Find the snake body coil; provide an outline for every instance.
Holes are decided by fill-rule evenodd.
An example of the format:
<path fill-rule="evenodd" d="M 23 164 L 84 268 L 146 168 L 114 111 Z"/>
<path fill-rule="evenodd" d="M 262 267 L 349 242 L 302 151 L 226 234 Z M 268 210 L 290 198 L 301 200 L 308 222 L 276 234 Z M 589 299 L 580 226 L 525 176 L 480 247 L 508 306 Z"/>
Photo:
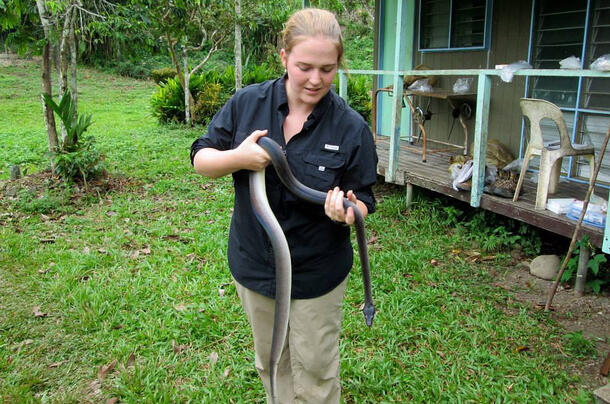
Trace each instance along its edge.
<path fill-rule="evenodd" d="M 275 314 L 270 359 L 270 372 L 272 403 L 278 403 L 277 392 L 277 368 L 287 334 L 290 306 L 292 272 L 289 247 L 284 234 L 268 203 L 265 188 L 265 170 L 250 172 L 249 183 L 252 206 L 256 217 L 269 237 L 274 251 L 276 274 Z M 258 140 L 258 144 L 270 155 L 272 163 L 282 183 L 299 198 L 314 204 L 324 205 L 327 194 L 307 187 L 297 180 L 292 173 L 281 147 L 270 138 L 263 136 Z M 353 208 L 355 219 L 356 234 L 364 288 L 364 298 L 365 302 L 363 312 L 367 326 L 372 326 L 375 310 L 371 291 L 370 268 L 366 235 L 363 215 L 354 203 L 344 197 L 343 203 L 344 209 Z"/>

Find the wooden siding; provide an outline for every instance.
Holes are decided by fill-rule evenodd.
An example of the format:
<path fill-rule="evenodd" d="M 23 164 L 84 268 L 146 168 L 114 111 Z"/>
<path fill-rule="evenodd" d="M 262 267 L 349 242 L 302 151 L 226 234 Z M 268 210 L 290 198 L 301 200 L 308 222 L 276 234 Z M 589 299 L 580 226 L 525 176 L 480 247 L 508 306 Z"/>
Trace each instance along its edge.
<path fill-rule="evenodd" d="M 498 64 L 507 64 L 520 60 L 526 60 L 529 41 L 531 4 L 531 0 L 494 0 L 492 17 L 491 48 L 487 51 L 423 52 L 416 51 L 415 65 L 424 64 L 433 69 L 446 69 L 493 68 Z M 516 76 L 511 83 L 505 83 L 495 76 L 492 80 L 489 131 L 488 139 L 496 139 L 507 147 L 517 157 L 519 152 L 522 121 L 519 100 L 525 93 L 525 78 Z M 432 119 L 426 122 L 432 137 L 441 140 L 446 140 L 452 124 L 451 141 L 460 144 L 464 141 L 459 121 L 454 123 L 449 106 L 445 101 L 433 100 L 430 104 Z M 437 87 L 451 89 L 457 77 L 442 77 Z M 474 131 L 474 118 L 466 122 L 471 135 Z M 476 90 L 476 77 L 473 77 L 473 90 Z M 426 105 L 427 100 L 420 98 L 420 104 Z"/>

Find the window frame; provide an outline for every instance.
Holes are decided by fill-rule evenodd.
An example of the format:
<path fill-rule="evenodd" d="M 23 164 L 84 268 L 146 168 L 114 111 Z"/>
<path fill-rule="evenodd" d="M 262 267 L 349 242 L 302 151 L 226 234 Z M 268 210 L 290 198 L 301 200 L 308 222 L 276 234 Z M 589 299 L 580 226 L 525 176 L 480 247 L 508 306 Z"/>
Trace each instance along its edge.
<path fill-rule="evenodd" d="M 447 47 L 431 48 L 426 48 L 422 47 L 422 0 L 417 1 L 418 7 L 418 38 L 417 43 L 418 51 L 423 53 L 442 52 L 469 51 L 475 51 L 488 50 L 490 46 L 491 40 L 492 20 L 493 0 L 485 0 L 485 20 L 483 25 L 484 29 L 483 36 L 483 43 L 481 46 L 459 47 L 452 47 L 451 44 L 453 36 L 451 23 L 454 10 L 454 5 L 458 0 L 450 0 L 449 5 L 449 30 Z"/>

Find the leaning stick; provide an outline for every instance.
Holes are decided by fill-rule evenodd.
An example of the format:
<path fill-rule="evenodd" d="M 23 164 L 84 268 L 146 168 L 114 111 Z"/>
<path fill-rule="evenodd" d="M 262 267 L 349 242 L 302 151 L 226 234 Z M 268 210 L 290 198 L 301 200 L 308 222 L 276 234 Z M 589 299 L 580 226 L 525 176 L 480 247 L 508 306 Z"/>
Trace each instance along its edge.
<path fill-rule="evenodd" d="M 545 311 L 549 311 L 551 307 L 552 301 L 561 279 L 573 252 L 581 227 L 589 202 L 599 172 L 601 167 L 601 163 L 603 159 L 608 141 L 610 137 L 610 128 L 606 134 L 600 150 L 599 160 L 596 166 L 592 177 L 583 203 L 583 207 L 579 218 L 575 227 L 573 235 L 568 250 L 567 254 L 558 273 L 545 305 Z"/>

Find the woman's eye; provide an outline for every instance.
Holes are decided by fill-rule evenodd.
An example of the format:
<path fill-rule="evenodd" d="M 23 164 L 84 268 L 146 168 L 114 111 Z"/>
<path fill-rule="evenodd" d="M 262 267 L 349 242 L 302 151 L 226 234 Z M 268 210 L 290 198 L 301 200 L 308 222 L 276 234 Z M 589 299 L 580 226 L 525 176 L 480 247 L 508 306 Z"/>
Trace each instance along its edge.
<path fill-rule="evenodd" d="M 299 68 L 300 70 L 305 72 L 310 70 L 310 68 L 308 67 L 300 66 Z"/>

